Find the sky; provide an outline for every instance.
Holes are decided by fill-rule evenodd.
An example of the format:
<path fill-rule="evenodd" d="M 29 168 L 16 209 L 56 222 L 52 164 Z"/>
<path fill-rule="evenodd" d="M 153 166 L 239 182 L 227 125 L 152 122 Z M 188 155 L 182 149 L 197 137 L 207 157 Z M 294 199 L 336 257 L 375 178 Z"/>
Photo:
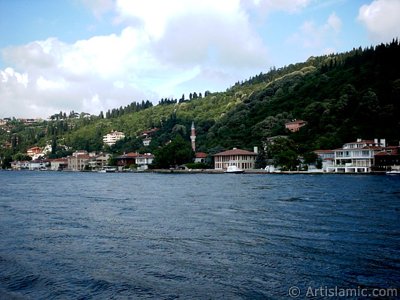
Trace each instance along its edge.
<path fill-rule="evenodd" d="M 134 101 L 151 100 L 155 105 L 162 98 L 181 98 L 184 93 L 187 99 L 190 92 L 223 91 L 236 83 L 274 67 L 279 68 L 293 63 L 305 61 L 311 56 L 342 52 L 387 42 L 400 36 L 400 0 L 125 0 L 0 0 L 0 117 L 35 118 L 46 118 L 58 112 L 85 112 L 94 114 L 114 108 L 125 106 Z"/>

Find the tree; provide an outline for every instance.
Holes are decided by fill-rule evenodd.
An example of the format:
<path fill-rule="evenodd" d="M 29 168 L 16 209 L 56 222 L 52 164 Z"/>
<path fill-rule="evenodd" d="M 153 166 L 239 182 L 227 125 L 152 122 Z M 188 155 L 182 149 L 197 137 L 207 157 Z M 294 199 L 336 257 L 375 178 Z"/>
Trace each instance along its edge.
<path fill-rule="evenodd" d="M 153 164 L 158 168 L 166 168 L 175 167 L 187 163 L 192 162 L 194 156 L 194 152 L 192 151 L 191 144 L 183 139 L 180 135 L 177 135 L 174 140 L 170 143 L 155 151 L 155 159 Z"/>

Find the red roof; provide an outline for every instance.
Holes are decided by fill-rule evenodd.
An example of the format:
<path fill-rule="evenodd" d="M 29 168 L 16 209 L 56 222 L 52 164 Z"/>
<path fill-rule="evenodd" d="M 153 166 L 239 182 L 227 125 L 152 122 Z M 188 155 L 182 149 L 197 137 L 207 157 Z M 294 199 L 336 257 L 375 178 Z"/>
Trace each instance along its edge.
<path fill-rule="evenodd" d="M 129 152 L 131 153 L 127 153 L 117 157 L 118 159 L 131 158 L 135 158 L 140 155 L 138 154 L 140 153 L 133 152 Z"/>
<path fill-rule="evenodd" d="M 206 153 L 202 152 L 197 152 L 195 155 L 196 158 L 207 158 L 208 155 Z"/>
<path fill-rule="evenodd" d="M 246 155 L 257 156 L 257 154 L 256 153 L 245 150 L 239 149 L 237 149 L 233 148 L 235 149 L 225 151 L 223 152 L 218 153 L 212 156 L 224 156 L 241 155 Z"/>
<path fill-rule="evenodd" d="M 318 153 L 332 153 L 335 151 L 333 150 L 316 150 L 313 152 Z"/>

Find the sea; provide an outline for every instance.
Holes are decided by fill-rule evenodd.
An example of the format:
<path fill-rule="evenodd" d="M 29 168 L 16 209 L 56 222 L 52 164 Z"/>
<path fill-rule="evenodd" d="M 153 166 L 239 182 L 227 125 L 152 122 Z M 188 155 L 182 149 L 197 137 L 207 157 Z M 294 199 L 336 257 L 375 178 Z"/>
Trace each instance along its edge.
<path fill-rule="evenodd" d="M 140 173 L 99 173 L 0 171 L 0 299 L 273 299 L 326 299 L 343 297 L 357 299 L 400 298 L 400 176 L 376 175 L 172 174 Z"/>

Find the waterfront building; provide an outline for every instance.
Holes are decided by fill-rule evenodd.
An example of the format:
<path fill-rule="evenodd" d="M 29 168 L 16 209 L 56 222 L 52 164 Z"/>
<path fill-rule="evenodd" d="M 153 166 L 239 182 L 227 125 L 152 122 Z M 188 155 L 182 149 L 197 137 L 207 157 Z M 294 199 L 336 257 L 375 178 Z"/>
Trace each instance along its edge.
<path fill-rule="evenodd" d="M 88 152 L 84 150 L 80 150 L 73 153 L 73 155 L 67 158 L 68 162 L 68 169 L 74 171 L 81 171 L 85 170 L 88 165 L 88 163 L 90 159 Z"/>
<path fill-rule="evenodd" d="M 344 144 L 342 148 L 337 149 L 333 150 L 334 152 L 334 162 L 333 166 L 327 168 L 327 172 L 344 173 L 369 173 L 374 165 L 375 155 L 376 154 L 384 149 L 386 145 L 385 139 L 378 140 L 378 139 L 371 140 L 367 140 L 357 139 L 358 141 Z"/>
<path fill-rule="evenodd" d="M 68 159 L 66 158 L 59 158 L 55 159 L 52 159 L 50 162 L 50 169 L 54 171 L 56 171 L 63 170 L 68 168 Z"/>
<path fill-rule="evenodd" d="M 319 160 L 320 159 L 322 163 L 322 170 L 323 172 L 327 172 L 329 167 L 332 167 L 334 163 L 335 154 L 333 150 L 315 150 L 314 153 L 317 154 Z"/>
<path fill-rule="evenodd" d="M 197 163 L 205 163 L 208 155 L 206 153 L 202 152 L 197 152 L 196 154 L 195 152 L 195 157 L 194 162 Z"/>
<path fill-rule="evenodd" d="M 214 155 L 214 168 L 218 170 L 226 170 L 230 166 L 235 166 L 243 170 L 250 169 L 255 169 L 255 161 L 258 153 L 235 148 L 234 149 L 218 153 Z"/>
<path fill-rule="evenodd" d="M 147 153 L 143 154 L 140 154 L 136 156 L 135 162 L 138 170 L 147 170 L 152 163 L 153 163 L 154 157 L 151 153 Z"/>

